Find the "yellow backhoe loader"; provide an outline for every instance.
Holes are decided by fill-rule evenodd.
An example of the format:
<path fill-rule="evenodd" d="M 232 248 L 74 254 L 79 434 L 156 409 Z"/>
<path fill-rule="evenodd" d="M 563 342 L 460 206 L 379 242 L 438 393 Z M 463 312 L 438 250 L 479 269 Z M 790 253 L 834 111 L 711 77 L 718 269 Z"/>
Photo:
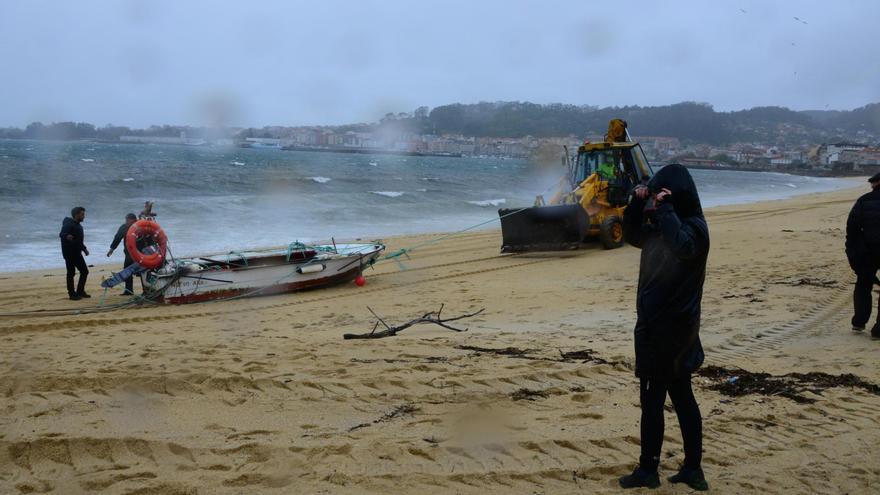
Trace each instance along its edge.
<path fill-rule="evenodd" d="M 622 215 L 631 191 L 637 184 L 646 184 L 653 172 L 639 144 L 631 140 L 626 129 L 628 123 L 619 119 L 612 119 L 603 143 L 585 143 L 579 146 L 575 157 L 569 157 L 567 150 L 563 160 L 568 173 L 560 179 L 558 191 L 546 202 L 542 196 L 538 196 L 533 207 L 499 209 L 502 229 L 502 253 L 578 249 L 586 240 L 598 237 L 606 250 L 623 246 Z"/>

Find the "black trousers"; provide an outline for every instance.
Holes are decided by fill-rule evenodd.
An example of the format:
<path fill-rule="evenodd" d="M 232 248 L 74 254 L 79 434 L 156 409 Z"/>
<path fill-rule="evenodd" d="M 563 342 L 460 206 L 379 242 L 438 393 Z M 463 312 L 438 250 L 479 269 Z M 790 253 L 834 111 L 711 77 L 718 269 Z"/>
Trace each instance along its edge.
<path fill-rule="evenodd" d="M 81 253 L 64 255 L 66 270 L 66 281 L 68 293 L 71 296 L 78 294 L 84 293 L 85 286 L 89 271 L 86 263 Z M 74 290 L 74 277 L 77 270 L 80 274 L 76 290 Z"/>
<path fill-rule="evenodd" d="M 872 311 L 873 299 L 872 294 L 877 268 L 872 266 L 856 272 L 857 278 L 853 294 L 854 315 L 851 321 L 852 325 L 864 328 L 870 319 Z M 880 307 L 880 301 L 877 306 Z"/>
<path fill-rule="evenodd" d="M 685 456 L 684 466 L 690 468 L 697 468 L 701 466 L 702 448 L 702 423 L 700 411 L 692 390 L 690 376 L 669 381 L 663 380 L 641 378 L 640 383 L 641 423 L 641 447 L 640 466 L 645 469 L 656 470 L 659 464 L 664 433 L 664 404 L 668 393 L 677 414 L 683 440 Z"/>
<path fill-rule="evenodd" d="M 125 281 L 125 291 L 130 294 L 133 293 L 133 276 L 129 276 Z M 123 267 L 126 268 L 135 262 L 131 258 L 126 252 Z"/>

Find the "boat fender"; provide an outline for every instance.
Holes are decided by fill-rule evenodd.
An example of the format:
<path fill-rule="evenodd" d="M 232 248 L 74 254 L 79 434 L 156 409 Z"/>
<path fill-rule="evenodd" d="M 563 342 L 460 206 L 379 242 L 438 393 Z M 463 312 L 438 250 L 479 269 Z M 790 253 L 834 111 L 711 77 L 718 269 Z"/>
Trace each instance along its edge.
<path fill-rule="evenodd" d="M 327 266 L 323 264 L 310 264 L 308 265 L 301 266 L 296 269 L 297 273 L 305 274 L 315 273 L 323 271 Z"/>
<path fill-rule="evenodd" d="M 167 236 L 159 225 L 155 221 L 143 219 L 134 223 L 126 233 L 125 244 L 132 259 L 146 269 L 156 269 L 160 267 L 164 264 L 167 250 Z M 138 248 L 138 241 L 147 241 L 148 246 L 143 249 Z"/>

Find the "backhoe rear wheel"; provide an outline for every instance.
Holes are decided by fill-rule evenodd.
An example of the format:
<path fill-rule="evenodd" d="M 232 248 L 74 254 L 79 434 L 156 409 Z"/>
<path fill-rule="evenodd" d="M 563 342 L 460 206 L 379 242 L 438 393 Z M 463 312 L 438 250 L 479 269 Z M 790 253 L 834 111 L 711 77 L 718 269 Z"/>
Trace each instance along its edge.
<path fill-rule="evenodd" d="M 623 229 L 621 219 L 615 215 L 607 218 L 600 224 L 600 241 L 605 249 L 615 249 L 623 246 L 624 242 Z"/>

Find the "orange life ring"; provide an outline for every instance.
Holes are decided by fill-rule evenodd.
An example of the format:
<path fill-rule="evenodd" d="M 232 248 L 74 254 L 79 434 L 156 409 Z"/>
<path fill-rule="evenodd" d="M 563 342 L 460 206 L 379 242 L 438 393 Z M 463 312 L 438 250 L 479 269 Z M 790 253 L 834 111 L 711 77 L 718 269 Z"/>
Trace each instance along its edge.
<path fill-rule="evenodd" d="M 160 267 L 164 264 L 167 248 L 167 236 L 159 225 L 155 221 L 142 219 L 134 223 L 129 229 L 126 234 L 125 243 L 129 254 L 133 260 L 143 267 L 149 269 L 155 269 Z M 149 252 L 143 252 L 138 247 L 139 241 L 146 241 L 149 245 L 155 247 Z"/>

